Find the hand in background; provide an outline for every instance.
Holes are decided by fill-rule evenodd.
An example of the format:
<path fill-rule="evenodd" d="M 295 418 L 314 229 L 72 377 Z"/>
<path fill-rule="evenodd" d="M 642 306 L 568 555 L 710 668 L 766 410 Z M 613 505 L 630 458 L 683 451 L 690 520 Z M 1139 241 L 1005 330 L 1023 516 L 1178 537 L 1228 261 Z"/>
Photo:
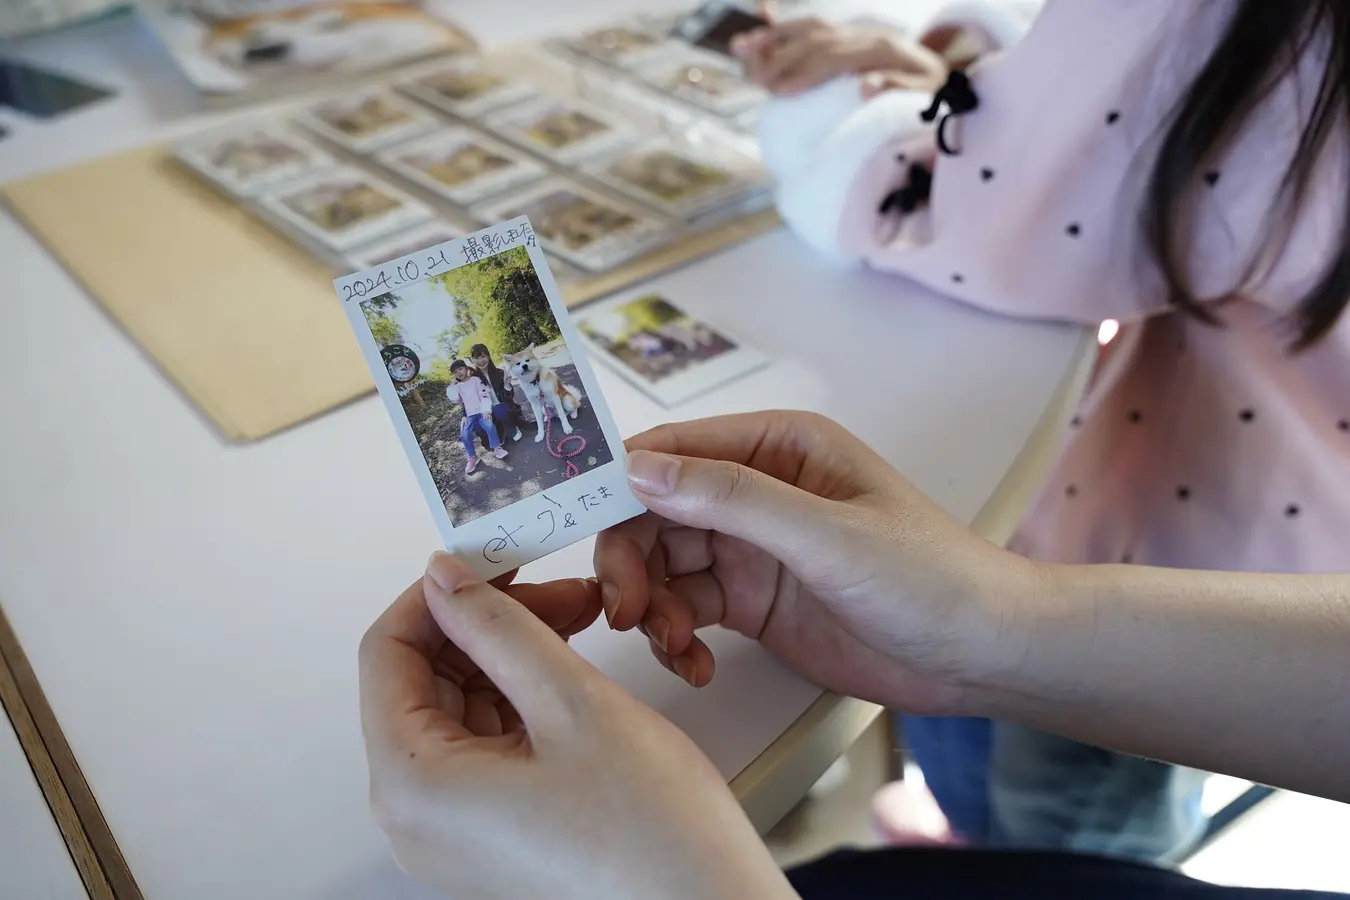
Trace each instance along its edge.
<path fill-rule="evenodd" d="M 745 64 L 748 79 L 777 95 L 798 94 L 839 77 L 878 71 L 887 72 L 897 85 L 901 83 L 914 90 L 935 91 L 947 78 L 947 66 L 941 57 L 927 47 L 896 34 L 876 30 L 834 25 L 815 18 L 784 21 L 738 35 L 732 42 L 732 53 Z"/>
<path fill-rule="evenodd" d="M 501 588 L 478 580 L 464 564 L 446 552 L 433 555 L 426 576 L 408 588 L 367 632 L 360 649 L 361 713 L 370 769 L 372 806 L 405 872 L 456 897 L 643 898 L 795 897 L 715 768 L 681 731 L 612 682 L 569 648 L 564 639 L 588 626 L 600 614 L 600 592 L 594 581 L 576 580 Z"/>
<path fill-rule="evenodd" d="M 940 510 L 862 442 L 831 420 L 808 413 L 766 412 L 664 426 L 628 440 L 630 482 L 649 513 L 600 534 L 594 563 L 612 628 L 643 628 L 660 663 L 700 687 L 713 677 L 714 659 L 694 630 L 718 624 L 751 637 L 813 681 L 832 690 L 919 713 L 960 713 L 965 686 L 998 669 L 1019 643 L 1001 634 L 1008 610 L 999 601 L 1005 588 L 1021 598 L 1036 575 L 1032 565 L 987 543 Z"/>

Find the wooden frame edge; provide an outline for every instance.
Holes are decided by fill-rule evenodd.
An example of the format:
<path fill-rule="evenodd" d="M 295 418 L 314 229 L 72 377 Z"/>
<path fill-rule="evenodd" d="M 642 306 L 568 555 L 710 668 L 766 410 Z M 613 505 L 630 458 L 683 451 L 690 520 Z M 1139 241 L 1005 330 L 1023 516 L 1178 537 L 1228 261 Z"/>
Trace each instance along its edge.
<path fill-rule="evenodd" d="M 9 622 L 0 607 L 0 702 L 9 718 L 90 900 L 145 900 L 89 786 Z"/>

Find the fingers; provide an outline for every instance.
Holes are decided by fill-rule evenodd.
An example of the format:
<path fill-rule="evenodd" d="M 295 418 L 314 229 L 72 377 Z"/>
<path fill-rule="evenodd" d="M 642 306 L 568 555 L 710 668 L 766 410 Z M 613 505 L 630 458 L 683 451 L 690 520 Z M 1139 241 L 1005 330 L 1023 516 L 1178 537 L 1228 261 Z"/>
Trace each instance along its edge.
<path fill-rule="evenodd" d="M 824 538 L 829 536 L 831 507 L 827 501 L 749 467 L 724 460 L 699 459 L 638 450 L 628 454 L 628 480 L 639 500 L 651 511 L 679 525 L 717 531 L 754 544 L 781 560 L 798 560 L 817 556 Z"/>
<path fill-rule="evenodd" d="M 454 738 L 467 737 L 468 733 L 456 719 L 443 708 L 432 661 L 446 644 L 445 635 L 429 613 L 420 579 L 402 593 L 371 627 L 361 641 L 359 653 L 360 707 L 363 732 L 371 756 L 395 753 L 418 742 L 428 733 Z"/>
<path fill-rule="evenodd" d="M 657 516 L 646 514 L 601 532 L 597 537 L 594 553 L 594 568 L 600 587 L 606 616 L 611 628 L 622 631 L 636 627 L 646 615 L 649 598 L 647 562 L 656 545 L 661 524 Z"/>
<path fill-rule="evenodd" d="M 473 660 L 531 727 L 549 727 L 565 722 L 566 699 L 590 668 L 548 625 L 518 601 L 479 579 L 462 561 L 443 551 L 432 555 L 423 584 L 427 607 L 444 634 Z M 566 609 L 566 602 L 545 601 L 541 595 L 532 598 L 540 607 Z M 553 586 L 540 585 L 541 591 Z"/>
<path fill-rule="evenodd" d="M 542 584 L 525 584 L 511 586 L 504 591 L 537 617 L 552 630 L 563 636 L 570 636 L 586 629 L 599 617 L 602 607 L 600 585 L 592 578 L 559 581 Z"/>

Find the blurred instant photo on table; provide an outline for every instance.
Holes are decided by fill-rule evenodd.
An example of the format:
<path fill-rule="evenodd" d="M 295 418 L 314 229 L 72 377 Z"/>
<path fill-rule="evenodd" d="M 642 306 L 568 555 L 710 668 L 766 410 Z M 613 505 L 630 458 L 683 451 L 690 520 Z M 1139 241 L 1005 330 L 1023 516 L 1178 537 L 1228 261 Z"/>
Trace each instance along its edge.
<path fill-rule="evenodd" d="M 509 108 L 484 119 L 485 126 L 514 143 L 561 164 L 575 164 L 587 158 L 615 150 L 635 140 L 637 135 L 630 127 L 598 108 L 587 104 L 551 98 L 543 98 L 537 101 Z"/>
<path fill-rule="evenodd" d="M 399 82 L 396 86 L 406 94 L 456 117 L 467 119 L 473 119 L 494 110 L 534 98 L 539 91 L 527 80 L 510 74 L 479 58 L 471 58 L 444 65 Z"/>
<path fill-rule="evenodd" d="M 336 280 L 334 284 L 444 543 L 488 579 L 643 513 L 627 485 L 622 440 L 529 222 L 521 217 Z"/>
<path fill-rule="evenodd" d="M 231 195 L 238 197 L 251 197 L 336 164 L 334 158 L 311 141 L 305 139 L 282 125 L 273 123 L 259 123 L 205 134 L 179 142 L 174 148 L 175 155 L 183 163 Z"/>
<path fill-rule="evenodd" d="M 342 167 L 327 171 L 264 196 L 259 201 L 261 208 L 282 225 L 299 233 L 300 237 L 333 251 L 344 252 L 424 222 L 434 217 L 432 210 L 406 193 L 354 167 Z"/>
<path fill-rule="evenodd" d="M 311 131 L 354 153 L 362 154 L 369 153 L 438 129 L 442 125 L 431 113 L 390 91 L 363 91 L 351 96 L 336 97 L 315 104 L 297 114 L 296 121 Z"/>
<path fill-rule="evenodd" d="M 352 251 L 346 256 L 347 268 L 353 271 L 376 267 L 432 246 L 442 244 L 462 236 L 464 229 L 457 229 L 442 221 L 433 221 L 423 225 L 361 247 Z"/>
<path fill-rule="evenodd" d="M 740 66 L 723 56 L 692 48 L 684 48 L 679 52 L 637 67 L 636 73 L 644 82 L 661 92 L 675 97 L 710 113 L 724 117 L 732 117 L 764 104 L 768 98 L 767 92 L 744 79 Z"/>
<path fill-rule="evenodd" d="M 378 160 L 393 171 L 456 205 L 466 206 L 540 179 L 549 172 L 544 165 L 523 152 L 509 147 L 469 128 L 454 127 L 379 153 Z"/>
<path fill-rule="evenodd" d="M 608 302 L 577 313 L 576 326 L 597 357 L 634 386 L 668 409 L 743 377 L 769 363 L 766 356 L 716 328 L 694 318 L 660 295 L 651 294 L 634 299 Z"/>
<path fill-rule="evenodd" d="M 593 178 L 670 216 L 689 221 L 734 205 L 739 206 L 756 197 L 761 199 L 760 207 L 770 203 L 768 175 L 758 160 L 729 148 L 698 147 L 679 144 L 663 139 L 656 139 L 612 157 L 589 164 L 583 170 Z"/>
<path fill-rule="evenodd" d="M 553 178 L 515 194 L 492 201 L 472 211 L 481 222 L 528 216 L 540 241 L 551 252 L 564 260 L 590 272 L 605 271 L 651 249 L 670 237 L 670 226 L 636 206 L 612 200 L 566 179 Z"/>
<path fill-rule="evenodd" d="M 627 69 L 670 52 L 679 46 L 658 31 L 636 21 L 596 29 L 577 35 L 561 39 L 560 44 L 571 52 L 615 67 Z"/>

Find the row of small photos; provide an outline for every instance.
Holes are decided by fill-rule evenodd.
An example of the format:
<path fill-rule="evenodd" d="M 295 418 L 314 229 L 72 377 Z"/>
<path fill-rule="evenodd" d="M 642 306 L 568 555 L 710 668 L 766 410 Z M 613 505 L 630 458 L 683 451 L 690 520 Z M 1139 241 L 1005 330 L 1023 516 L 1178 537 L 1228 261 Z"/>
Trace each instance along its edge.
<path fill-rule="evenodd" d="M 592 274 L 612 268 L 670 239 L 676 223 L 693 223 L 730 211 L 750 211 L 767 203 L 766 175 L 756 159 L 727 145 L 679 143 L 646 134 L 593 104 L 547 96 L 533 84 L 475 56 L 440 64 L 396 84 L 397 91 L 368 90 L 323 101 L 298 112 L 289 122 L 263 121 L 193 138 L 175 147 L 178 159 L 237 199 L 253 204 L 268 218 L 354 269 L 375 265 L 455 236 L 460 232 L 428 205 L 394 184 L 338 159 L 324 144 L 368 160 L 458 208 L 482 225 L 527 214 L 547 251 Z M 761 101 L 725 62 L 689 47 L 655 39 L 640 51 L 616 52 L 633 44 L 629 28 L 600 30 L 575 39 L 566 48 L 578 54 L 585 47 L 614 50 L 604 62 L 629 66 L 636 73 L 681 72 L 686 94 L 699 84 L 712 85 L 707 103 L 744 111 Z M 697 64 L 724 73 L 742 95 L 716 86 L 714 77 L 687 71 Z M 581 174 L 636 202 L 625 204 L 567 175 Z M 322 139 L 311 141 L 291 125 Z"/>

